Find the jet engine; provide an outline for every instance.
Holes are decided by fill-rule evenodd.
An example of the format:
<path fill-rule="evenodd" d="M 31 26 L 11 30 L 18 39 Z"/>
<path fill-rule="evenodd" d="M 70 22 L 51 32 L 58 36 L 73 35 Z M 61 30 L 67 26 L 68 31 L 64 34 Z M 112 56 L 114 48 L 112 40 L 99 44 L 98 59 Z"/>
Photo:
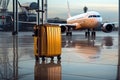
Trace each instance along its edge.
<path fill-rule="evenodd" d="M 102 31 L 108 33 L 113 31 L 115 25 L 111 23 L 104 23 L 102 27 Z"/>

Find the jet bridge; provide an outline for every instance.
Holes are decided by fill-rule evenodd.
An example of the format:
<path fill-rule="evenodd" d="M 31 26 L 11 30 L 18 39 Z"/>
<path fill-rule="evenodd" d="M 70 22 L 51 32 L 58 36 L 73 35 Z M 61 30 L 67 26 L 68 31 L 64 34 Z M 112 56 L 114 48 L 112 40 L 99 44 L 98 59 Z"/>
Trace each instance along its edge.
<path fill-rule="evenodd" d="M 8 5 L 10 0 L 0 0 L 0 8 L 1 12 L 6 12 L 7 10 Z"/>

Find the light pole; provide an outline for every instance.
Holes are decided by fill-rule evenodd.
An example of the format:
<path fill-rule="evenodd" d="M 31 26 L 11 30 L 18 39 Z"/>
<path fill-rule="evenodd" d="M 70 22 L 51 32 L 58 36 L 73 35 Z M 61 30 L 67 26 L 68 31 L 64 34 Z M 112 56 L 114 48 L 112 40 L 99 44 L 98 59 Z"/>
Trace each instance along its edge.
<path fill-rule="evenodd" d="M 120 28 L 119 26 L 118 35 L 118 69 L 117 72 L 118 70 L 117 75 L 117 80 L 120 80 Z M 120 1 L 119 3 L 119 8 L 120 6 Z M 119 9 L 119 14 L 120 12 L 120 7 Z M 120 17 L 119 15 L 119 19 L 120 21 Z M 120 23 L 119 21 L 119 25 L 120 27 Z"/>
<path fill-rule="evenodd" d="M 47 18 L 48 12 L 47 14 L 48 8 L 47 0 L 45 0 L 44 5 L 44 9 L 45 13 L 43 14 L 45 14 L 45 18 L 44 22 L 47 23 Z"/>
<path fill-rule="evenodd" d="M 18 26 L 19 28 L 18 23 L 18 0 L 13 0 L 13 29 L 12 34 L 14 35 L 18 34 Z"/>

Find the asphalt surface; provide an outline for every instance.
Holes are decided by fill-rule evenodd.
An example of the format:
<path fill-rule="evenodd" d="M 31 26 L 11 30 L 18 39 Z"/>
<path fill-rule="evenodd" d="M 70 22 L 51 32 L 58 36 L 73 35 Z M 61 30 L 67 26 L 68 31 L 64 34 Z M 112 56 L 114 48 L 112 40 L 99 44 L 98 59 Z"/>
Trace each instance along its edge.
<path fill-rule="evenodd" d="M 61 59 L 60 63 L 56 58 L 51 63 L 50 59 L 46 59 L 45 62 L 39 61 L 41 62 L 36 62 L 35 59 L 34 55 L 33 42 L 32 32 L 19 32 L 18 35 L 14 35 L 16 36 L 11 35 L 11 32 L 0 32 L 0 80 L 115 80 L 119 79 L 119 75 L 118 58 L 118 33 L 117 31 L 110 33 L 98 32 L 97 31 L 95 40 L 90 37 L 89 39 L 84 37 L 84 31 L 80 32 L 76 31 L 78 32 L 73 32 L 73 36 L 71 37 L 65 36 L 65 34 L 62 34 L 62 52 Z"/>

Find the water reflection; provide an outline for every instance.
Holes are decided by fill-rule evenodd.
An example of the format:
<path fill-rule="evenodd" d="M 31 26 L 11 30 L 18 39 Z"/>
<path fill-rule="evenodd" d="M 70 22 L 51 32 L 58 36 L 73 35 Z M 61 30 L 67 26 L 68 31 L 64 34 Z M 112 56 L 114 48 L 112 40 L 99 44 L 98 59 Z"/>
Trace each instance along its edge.
<path fill-rule="evenodd" d="M 67 37 L 63 37 L 63 41 L 65 42 L 62 43 L 62 47 L 65 48 L 75 48 L 77 46 L 75 45 L 80 45 L 84 47 L 85 46 L 94 46 L 94 39 L 90 39 L 90 38 L 89 36 L 87 40 L 82 40 L 77 37 L 69 36 L 65 36 Z"/>
<path fill-rule="evenodd" d="M 70 48 L 74 48 L 75 52 L 83 59 L 89 59 L 87 60 L 98 59 L 100 55 L 101 50 L 100 52 L 100 46 L 95 45 L 95 42 L 93 38 L 93 40 L 89 38 L 87 40 L 83 40 L 77 39 L 74 37 L 75 38 L 70 37 L 66 37 L 66 41 L 63 43 L 63 47 Z"/>
<path fill-rule="evenodd" d="M 18 80 L 18 36 L 14 35 L 13 36 L 13 80 Z"/>
<path fill-rule="evenodd" d="M 9 61 L 8 54 L 9 53 L 5 53 L 1 55 L 0 56 L 0 80 L 2 79 L 5 80 L 12 79 L 12 73 L 11 75 L 13 68 L 12 70 L 12 66 Z"/>
<path fill-rule="evenodd" d="M 13 49 L 12 47 L 13 51 L 13 64 L 10 60 L 10 56 L 9 58 L 8 54 L 9 53 L 4 50 L 4 54 L 1 54 L 0 59 L 0 80 L 17 80 L 18 78 L 18 51 L 17 53 L 18 49 L 18 40 L 17 36 L 13 36 Z"/>
<path fill-rule="evenodd" d="M 113 40 L 112 37 L 108 36 L 103 38 L 101 46 L 104 48 L 111 49 L 112 49 L 113 44 Z"/>
<path fill-rule="evenodd" d="M 34 80 L 62 80 L 61 77 L 61 73 L 62 75 L 61 70 L 61 66 L 60 62 L 54 63 L 56 62 L 52 61 L 50 62 L 46 63 L 48 62 L 40 62 L 42 63 L 36 62 L 34 69 L 34 73 L 35 77 L 34 75 Z"/>
<path fill-rule="evenodd" d="M 117 76 L 117 80 L 120 80 L 120 65 L 118 65 Z"/>
<path fill-rule="evenodd" d="M 114 58 L 116 58 L 116 59 L 111 59 L 111 56 L 113 55 L 109 55 L 109 51 L 106 51 L 108 54 L 102 55 L 102 58 L 100 59 L 99 58 L 101 53 L 101 49 L 108 47 L 110 47 L 112 48 L 117 45 L 118 44 L 114 42 L 117 38 L 106 36 L 108 37 L 97 37 L 95 41 L 91 39 L 86 39 L 82 38 L 81 40 L 81 36 L 71 36 L 73 37 L 67 36 L 69 37 L 63 36 L 63 39 L 64 37 L 62 47 L 66 49 L 62 51 L 66 53 L 64 54 L 63 55 L 62 59 L 62 63 L 63 65 L 61 66 L 61 64 L 56 62 L 45 62 L 41 63 L 36 62 L 34 66 L 34 57 L 31 59 L 33 51 L 33 48 L 30 46 L 34 44 L 30 42 L 34 41 L 28 37 L 26 38 L 20 36 L 19 39 L 19 50 L 18 49 L 18 38 L 17 36 L 13 36 L 13 38 L 7 37 L 7 40 L 5 36 L 9 34 L 7 34 L 3 36 L 5 38 L 1 38 L 0 43 L 1 41 L 1 46 L 0 46 L 2 51 L 0 51 L 0 80 L 18 80 L 18 78 L 20 79 L 29 80 L 34 78 L 36 80 L 62 80 L 61 76 L 62 77 L 66 79 L 66 77 L 69 77 L 74 80 L 76 79 L 76 76 L 72 75 L 67 76 L 61 72 L 70 74 L 70 72 L 74 73 L 78 73 L 81 74 L 81 72 L 80 72 L 86 64 L 80 62 L 76 63 L 77 60 L 79 60 L 83 61 L 83 59 L 86 60 L 94 60 L 98 59 L 100 60 L 95 62 L 100 65 L 96 66 L 99 67 L 99 66 L 104 69 L 107 69 L 103 67 L 101 67 L 105 64 L 99 64 L 99 63 L 99 61 L 107 64 L 107 60 L 108 61 L 111 61 L 110 63 L 114 63 L 113 64 L 114 65 L 107 65 L 104 66 L 109 67 L 112 67 L 110 66 L 116 67 L 114 64 L 116 64 L 116 61 L 115 63 L 113 62 L 112 61 L 115 61 L 117 58 L 116 52 L 113 53 Z M 117 80 L 119 80 L 120 78 L 120 66 L 118 66 L 118 73 Z M 92 66 L 83 69 L 87 70 L 93 68 L 94 64 L 90 64 L 88 64 Z M 96 73 L 94 74 L 98 76 L 99 74 L 95 74 L 98 72 L 99 72 L 99 69 L 97 69 L 98 68 L 92 70 L 93 73 L 96 70 Z M 91 76 L 87 73 L 82 73 L 86 75 L 87 76 Z M 18 56 L 19 58 L 19 69 L 18 66 Z M 68 62 L 66 64 L 67 59 L 64 58 L 68 58 Z M 70 68 L 68 67 L 69 63 L 71 67 Z M 29 65 L 25 64 L 27 63 L 31 64 Z M 63 72 L 62 69 L 63 66 L 64 67 Z M 69 51 L 68 49 L 73 49 Z M 69 61 L 69 57 L 70 59 L 72 61 Z M 104 50 L 103 53 L 104 54 L 105 51 Z M 79 69 L 81 70 L 77 70 L 77 68 Z M 78 80 L 80 79 L 78 76 Z M 18 55 L 18 50 L 19 52 L 19 54 Z M 26 41 L 23 40 L 27 39 L 26 40 Z M 113 49 L 110 50 L 110 51 L 113 50 Z M 30 57 L 30 58 L 28 57 L 29 55 Z M 30 73 L 27 72 L 31 71 L 30 72 Z M 97 42 L 98 44 L 95 43 Z M 74 70 L 69 70 L 72 69 Z M 104 47 L 102 48 L 100 47 Z M 70 55 L 69 53 L 70 51 Z M 31 62 L 32 60 L 33 62 Z M 67 53 L 69 54 L 66 54 Z M 71 55 L 72 54 L 74 55 Z M 74 57 L 71 57 L 72 56 Z M 76 72 L 77 71 L 79 72 Z M 108 63 L 109 64 L 109 62 Z"/>

